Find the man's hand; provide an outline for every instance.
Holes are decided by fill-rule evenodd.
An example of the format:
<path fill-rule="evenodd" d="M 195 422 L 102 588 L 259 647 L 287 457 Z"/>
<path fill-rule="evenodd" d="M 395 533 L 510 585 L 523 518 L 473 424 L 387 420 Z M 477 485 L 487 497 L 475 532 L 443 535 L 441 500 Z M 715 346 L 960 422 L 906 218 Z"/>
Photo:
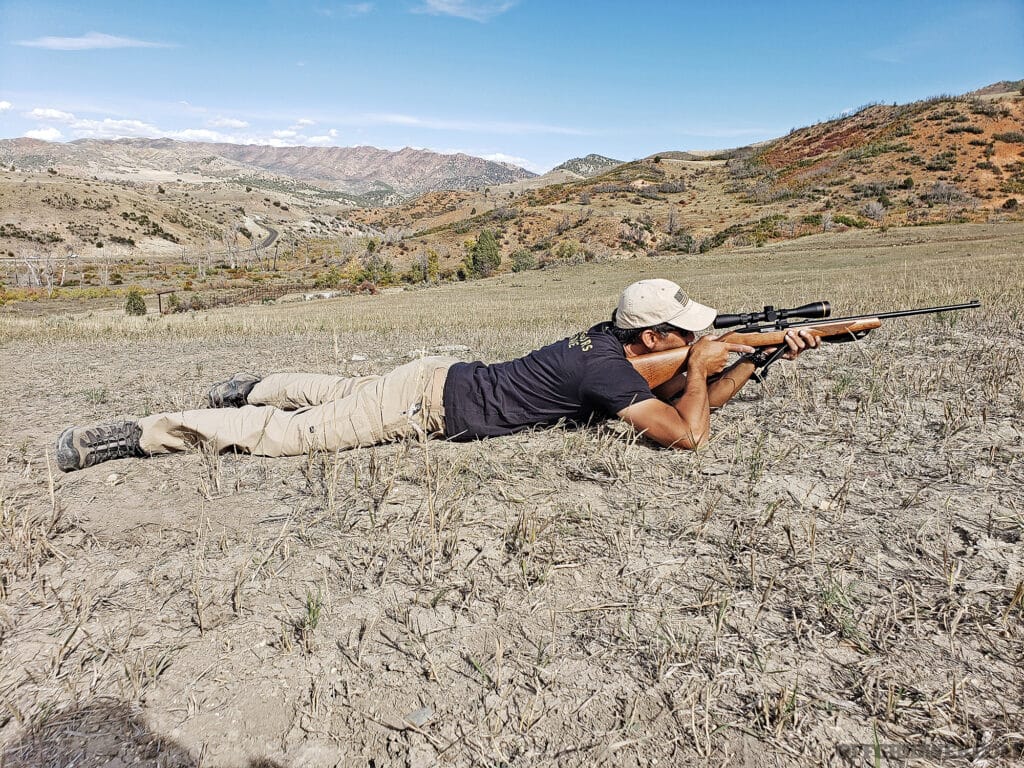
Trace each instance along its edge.
<path fill-rule="evenodd" d="M 706 378 L 721 372 L 728 366 L 728 358 L 731 353 L 751 353 L 755 351 L 753 347 L 746 345 L 719 341 L 720 337 L 709 335 L 701 338 L 691 346 L 691 350 L 687 359 L 687 371 Z"/>
<path fill-rule="evenodd" d="M 787 360 L 795 360 L 801 353 L 807 349 L 817 349 L 820 345 L 820 341 L 817 336 L 804 329 L 797 331 L 792 329 L 786 332 L 785 340 L 789 350 L 782 357 Z"/>

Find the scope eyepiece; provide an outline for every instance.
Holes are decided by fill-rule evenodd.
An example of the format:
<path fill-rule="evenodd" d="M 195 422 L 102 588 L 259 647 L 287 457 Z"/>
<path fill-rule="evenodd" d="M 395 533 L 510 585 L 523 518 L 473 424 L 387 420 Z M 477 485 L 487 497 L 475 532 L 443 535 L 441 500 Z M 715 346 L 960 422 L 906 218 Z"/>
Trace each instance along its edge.
<path fill-rule="evenodd" d="M 729 314 L 718 314 L 713 322 L 714 329 L 722 329 L 746 324 L 749 322 L 746 318 L 750 317 L 750 315 Z"/>

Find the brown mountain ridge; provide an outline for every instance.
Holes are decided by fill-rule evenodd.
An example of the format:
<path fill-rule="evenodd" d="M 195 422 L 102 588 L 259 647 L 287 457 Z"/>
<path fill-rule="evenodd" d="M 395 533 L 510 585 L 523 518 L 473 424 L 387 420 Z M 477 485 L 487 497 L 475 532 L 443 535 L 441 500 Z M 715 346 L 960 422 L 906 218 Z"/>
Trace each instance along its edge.
<path fill-rule="evenodd" d="M 217 180 L 280 177 L 342 194 L 360 205 L 394 202 L 433 190 L 468 188 L 504 183 L 535 175 L 518 167 L 464 154 L 443 154 L 427 150 L 407 148 L 391 151 L 368 146 L 348 147 L 281 147 L 221 143 L 183 142 L 167 139 L 80 140 L 66 143 L 49 143 L 30 139 L 0 140 L 0 163 L 33 170 L 59 167 L 70 175 L 118 172 L 122 178 L 131 178 L 133 171 L 196 175 Z"/>

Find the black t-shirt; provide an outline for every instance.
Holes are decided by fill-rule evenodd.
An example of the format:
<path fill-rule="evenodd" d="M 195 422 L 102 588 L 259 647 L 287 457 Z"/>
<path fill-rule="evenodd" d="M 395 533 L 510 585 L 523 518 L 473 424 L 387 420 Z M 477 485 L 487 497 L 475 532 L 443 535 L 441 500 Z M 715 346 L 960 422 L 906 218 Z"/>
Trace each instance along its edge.
<path fill-rule="evenodd" d="M 444 387 L 445 433 L 452 440 L 467 440 L 511 434 L 531 426 L 551 424 L 563 419 L 583 424 L 594 416 L 608 418 L 632 404 L 655 397 L 646 382 L 627 360 L 622 344 L 609 331 L 610 323 L 602 323 L 586 331 L 542 348 L 516 360 L 488 365 L 479 362 L 454 364 L 449 370 Z"/>

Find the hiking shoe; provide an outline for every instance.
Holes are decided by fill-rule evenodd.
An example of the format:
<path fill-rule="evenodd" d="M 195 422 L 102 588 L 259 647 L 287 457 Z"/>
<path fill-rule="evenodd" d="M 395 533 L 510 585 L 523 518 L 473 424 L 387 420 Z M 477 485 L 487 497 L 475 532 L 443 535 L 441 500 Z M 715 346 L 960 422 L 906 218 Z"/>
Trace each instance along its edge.
<path fill-rule="evenodd" d="M 210 408 L 223 408 L 227 407 L 238 408 L 247 404 L 247 397 L 253 388 L 261 379 L 255 376 L 244 373 L 237 373 L 228 380 L 214 384 L 208 392 L 207 399 Z"/>
<path fill-rule="evenodd" d="M 146 455 L 140 448 L 141 427 L 135 422 L 119 422 L 114 424 L 67 428 L 58 438 L 56 450 L 56 458 L 58 466 L 64 473 L 92 466 L 112 459 L 132 457 L 140 457 Z"/>

